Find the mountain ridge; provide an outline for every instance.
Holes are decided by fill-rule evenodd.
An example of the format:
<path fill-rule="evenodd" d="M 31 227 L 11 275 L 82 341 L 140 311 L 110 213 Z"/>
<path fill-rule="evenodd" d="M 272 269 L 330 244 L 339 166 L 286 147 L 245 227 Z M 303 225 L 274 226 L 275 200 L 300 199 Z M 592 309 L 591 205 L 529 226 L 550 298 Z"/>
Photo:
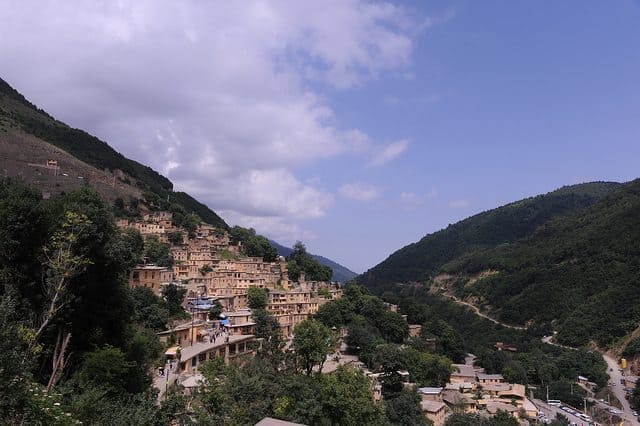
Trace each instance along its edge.
<path fill-rule="evenodd" d="M 357 281 L 379 292 L 395 289 L 403 283 L 417 283 L 436 295 L 442 292 L 468 302 L 500 321 L 549 333 L 556 331 L 558 343 L 573 347 L 593 344 L 603 347 L 612 347 L 623 341 L 639 327 L 640 310 L 635 302 L 640 298 L 640 207 L 640 179 L 626 183 L 597 182 L 564 187 L 546 194 L 522 200 L 470 217 L 398 250 L 380 264 L 358 277 Z"/>
<path fill-rule="evenodd" d="M 312 254 L 313 258 L 323 265 L 328 266 L 333 270 L 332 280 L 338 282 L 345 283 L 359 275 L 346 267 L 324 256 Z M 269 241 L 276 249 L 279 255 L 286 257 L 290 255 L 293 251 L 293 249 L 282 245 L 273 240 L 269 239 Z"/>
<path fill-rule="evenodd" d="M 0 165 L 6 176 L 17 176 L 40 188 L 45 193 L 66 192 L 89 184 L 112 203 L 117 198 L 134 198 L 143 199 L 152 204 L 177 203 L 187 211 L 195 213 L 206 223 L 226 229 L 231 228 L 215 211 L 185 192 L 175 191 L 171 181 L 148 166 L 128 158 L 103 141 L 83 130 L 73 128 L 55 118 L 32 103 L 0 77 L 0 135 L 5 135 L 0 140 Z M 313 255 L 322 264 L 331 267 L 337 281 L 345 282 L 357 275 L 343 266 L 323 256 Z M 55 169 L 45 167 L 47 161 L 54 158 L 60 163 Z M 279 252 L 286 247 L 271 241 Z"/>

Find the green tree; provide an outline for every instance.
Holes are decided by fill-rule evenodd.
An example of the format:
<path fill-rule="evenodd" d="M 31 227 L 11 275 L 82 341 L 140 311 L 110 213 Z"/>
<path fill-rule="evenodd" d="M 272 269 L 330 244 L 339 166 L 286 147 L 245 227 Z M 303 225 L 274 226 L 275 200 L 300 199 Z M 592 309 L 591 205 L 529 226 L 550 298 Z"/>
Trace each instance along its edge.
<path fill-rule="evenodd" d="M 519 424 L 517 420 L 511 415 L 507 412 L 502 410 L 498 410 L 496 414 L 493 417 L 493 422 L 492 422 L 494 426 L 518 426 Z"/>
<path fill-rule="evenodd" d="M 303 368 L 307 375 L 311 375 L 314 366 L 319 365 L 319 369 L 321 370 L 326 359 L 326 355 L 330 353 L 334 344 L 332 335 L 330 329 L 319 322 L 312 319 L 307 319 L 296 326 L 294 330 L 293 346 L 296 354 Z"/>
<path fill-rule="evenodd" d="M 223 312 L 223 308 L 219 301 L 215 300 L 212 304 L 212 306 L 208 314 L 208 318 L 211 320 L 215 320 L 219 318 L 220 314 Z"/>
<path fill-rule="evenodd" d="M 269 358 L 275 366 L 278 366 L 282 360 L 282 351 L 284 343 L 280 326 L 276 318 L 264 309 L 253 309 L 252 316 L 256 324 L 255 329 L 256 338 L 261 339 L 262 343 L 261 348 L 258 352 L 259 357 Z"/>
<path fill-rule="evenodd" d="M 176 284 L 170 283 L 162 288 L 162 294 L 166 302 L 166 304 L 170 317 L 185 317 L 186 313 L 182 305 L 187 291 L 185 288 L 179 288 Z"/>
<path fill-rule="evenodd" d="M 89 353 L 85 354 L 82 365 L 76 376 L 79 385 L 83 388 L 99 387 L 105 391 L 107 395 L 116 396 L 127 393 L 127 385 L 129 381 L 129 377 L 136 364 L 127 360 L 124 353 L 120 349 L 109 346 L 105 347 Z"/>
<path fill-rule="evenodd" d="M 404 389 L 392 398 L 385 399 L 386 415 L 391 425 L 401 425 L 412 426 L 417 425 L 425 426 L 431 424 L 425 417 L 421 409 L 421 398 L 416 389 Z"/>
<path fill-rule="evenodd" d="M 637 410 L 640 409 L 640 381 L 638 382 L 634 388 L 630 400 L 631 405 Z"/>
<path fill-rule="evenodd" d="M 170 315 L 167 304 L 162 298 L 157 296 L 150 288 L 144 287 L 134 287 L 129 290 L 130 298 L 133 308 L 132 321 L 157 332 L 162 331 L 167 329 Z"/>
<path fill-rule="evenodd" d="M 173 260 L 170 255 L 169 249 L 169 245 L 160 241 L 156 235 L 150 235 L 146 237 L 144 242 L 145 246 L 145 250 L 144 255 L 149 263 L 155 264 L 159 266 L 164 266 L 169 267 L 173 264 Z"/>
<path fill-rule="evenodd" d="M 248 303 L 249 307 L 253 310 L 258 309 L 265 309 L 268 303 L 268 299 L 267 290 L 263 288 L 255 287 L 249 287 L 247 291 Z"/>
<path fill-rule="evenodd" d="M 179 245 L 183 243 L 183 233 L 180 231 L 173 231 L 168 233 L 167 234 L 167 238 L 171 244 L 175 245 Z"/>
<path fill-rule="evenodd" d="M 331 424 L 338 424 L 348 426 L 373 425 L 381 425 L 386 423 L 383 406 L 373 401 L 371 394 L 371 383 L 361 370 L 351 369 L 341 366 L 331 375 L 317 375 L 315 379 L 319 382 L 320 390 L 320 400 L 327 420 Z"/>
<path fill-rule="evenodd" d="M 298 281 L 300 277 L 301 272 L 304 272 L 307 280 L 314 281 L 331 281 L 331 279 L 333 272 L 330 267 L 322 265 L 307 252 L 305 245 L 299 241 L 293 246 L 293 251 L 287 258 L 287 262 L 289 278 L 293 281 Z"/>

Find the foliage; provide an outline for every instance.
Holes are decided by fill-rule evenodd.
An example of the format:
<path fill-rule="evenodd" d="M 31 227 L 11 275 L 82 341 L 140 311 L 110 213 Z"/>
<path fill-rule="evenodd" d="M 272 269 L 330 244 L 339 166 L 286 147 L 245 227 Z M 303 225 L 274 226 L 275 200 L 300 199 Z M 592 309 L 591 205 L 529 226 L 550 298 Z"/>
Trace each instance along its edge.
<path fill-rule="evenodd" d="M 85 354 L 82 365 L 77 374 L 76 379 L 79 386 L 84 388 L 95 387 L 99 387 L 104 390 L 106 395 L 115 396 L 126 393 L 129 375 L 133 369 L 135 364 L 127 360 L 124 353 L 120 349 L 109 346 L 105 347 L 89 353 Z"/>
<path fill-rule="evenodd" d="M 298 281 L 302 272 L 305 274 L 305 279 L 311 281 L 323 281 L 327 282 L 332 280 L 331 279 L 333 272 L 331 268 L 323 265 L 307 252 L 305 245 L 299 241 L 293 246 L 293 251 L 287 258 L 287 263 L 289 278 L 293 281 Z"/>
<path fill-rule="evenodd" d="M 636 383 L 636 385 L 633 390 L 630 400 L 630 403 L 636 410 L 640 409 L 640 383 Z"/>
<path fill-rule="evenodd" d="M 358 283 L 382 291 L 393 283 L 423 282 L 436 275 L 442 266 L 464 255 L 518 240 L 531 234 L 543 224 L 554 218 L 566 215 L 585 209 L 617 188 L 619 184 L 599 182 L 568 187 L 546 194 L 512 203 L 471 217 L 432 234 L 391 254 L 386 260 L 358 277 Z"/>
<path fill-rule="evenodd" d="M 202 276 L 206 276 L 209 273 L 213 271 L 213 268 L 208 264 L 204 264 L 199 270 L 199 271 Z"/>
<path fill-rule="evenodd" d="M 267 305 L 268 301 L 268 297 L 267 290 L 263 288 L 255 287 L 249 287 L 247 291 L 248 302 L 248 306 L 252 309 L 265 309 Z"/>
<path fill-rule="evenodd" d="M 173 231 L 168 233 L 167 234 L 167 238 L 169 242 L 173 245 L 179 245 L 183 243 L 183 233 L 180 231 Z"/>
<path fill-rule="evenodd" d="M 484 417 L 474 413 L 454 413 L 447 417 L 445 422 L 445 426 L 471 426 L 469 425 L 478 426 L 492 426 L 491 419 Z"/>
<path fill-rule="evenodd" d="M 223 311 L 223 308 L 221 304 L 218 300 L 214 300 L 212 304 L 212 306 L 208 314 L 209 321 L 210 320 L 214 320 L 218 319 L 220 315 Z"/>
<path fill-rule="evenodd" d="M 640 336 L 634 338 L 629 341 L 623 350 L 622 353 L 623 356 L 632 357 L 639 353 L 640 353 Z"/>
<path fill-rule="evenodd" d="M 264 358 L 269 358 L 274 365 L 278 366 L 283 357 L 282 350 L 285 344 L 280 326 L 276 318 L 264 309 L 252 309 L 252 316 L 255 322 L 255 332 L 256 338 L 261 339 L 262 344 L 260 349 L 257 354 Z"/>
<path fill-rule="evenodd" d="M 187 291 L 186 288 L 180 288 L 175 284 L 171 283 L 163 287 L 162 291 L 162 295 L 166 302 L 166 306 L 171 317 L 187 317 L 186 313 L 182 305 L 184 301 L 185 297 Z"/>
<path fill-rule="evenodd" d="M 144 241 L 144 255 L 147 261 L 158 266 L 170 267 L 173 263 L 173 259 L 170 255 L 170 245 L 160 241 L 156 235 L 148 235 Z"/>
<path fill-rule="evenodd" d="M 252 227 L 248 229 L 237 226 L 235 226 L 229 230 L 231 242 L 236 243 L 241 242 L 245 255 L 252 257 L 261 257 L 266 262 L 274 262 L 278 260 L 278 254 L 276 248 L 272 246 L 268 239 L 261 235 L 257 235 L 255 230 Z"/>
<path fill-rule="evenodd" d="M 225 366 L 220 358 L 208 362 L 201 368 L 206 380 L 194 404 L 198 424 L 254 424 L 261 419 L 268 416 L 305 424 L 380 425 L 385 423 L 382 406 L 371 399 L 370 380 L 360 371 L 341 367 L 333 374 L 307 376 L 297 374 L 289 370 L 275 372 L 267 359 L 257 357 L 249 360 L 241 367 L 237 365 Z"/>
<path fill-rule="evenodd" d="M 129 290 L 130 294 L 130 298 L 133 305 L 133 313 L 132 320 L 137 323 L 142 325 L 147 328 L 158 332 L 167 329 L 168 323 L 170 318 L 170 314 L 166 301 L 157 296 L 150 288 L 144 287 L 134 287 Z"/>
<path fill-rule="evenodd" d="M 330 353 L 333 347 L 333 338 L 330 329 L 321 323 L 312 319 L 308 319 L 296 325 L 294 331 L 293 346 L 296 355 L 299 359 L 302 366 L 307 375 L 311 374 L 314 366 L 318 365 L 321 371 L 327 355 Z"/>
<path fill-rule="evenodd" d="M 385 399 L 386 416 L 389 422 L 394 425 L 419 426 L 425 426 L 430 424 L 422 413 L 420 405 L 421 398 L 415 389 L 404 389 L 394 397 Z"/>

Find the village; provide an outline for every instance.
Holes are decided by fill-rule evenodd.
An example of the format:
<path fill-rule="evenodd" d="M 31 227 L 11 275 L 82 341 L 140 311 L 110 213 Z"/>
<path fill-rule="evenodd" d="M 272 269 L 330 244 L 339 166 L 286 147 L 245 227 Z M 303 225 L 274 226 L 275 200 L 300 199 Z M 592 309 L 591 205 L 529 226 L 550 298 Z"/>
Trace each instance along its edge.
<path fill-rule="evenodd" d="M 296 282 L 289 280 L 286 260 L 281 256 L 274 262 L 265 262 L 262 258 L 244 256 L 241 242 L 233 243 L 227 231 L 205 224 L 199 224 L 192 236 L 173 225 L 172 213 L 164 211 L 146 213 L 141 220 L 119 219 L 116 224 L 121 228 L 137 229 L 144 238 L 152 236 L 165 243 L 169 243 L 174 265 L 170 267 L 142 263 L 131 270 L 129 278 L 129 287 L 147 287 L 160 297 L 164 287 L 171 284 L 186 290 L 183 306 L 190 317 L 157 334 L 166 347 L 164 366 L 159 368 L 154 381 L 160 399 L 170 386 L 179 385 L 185 394 L 195 393 L 203 377 L 199 372 L 201 364 L 218 356 L 228 363 L 240 357 L 252 354 L 260 343 L 255 336 L 255 323 L 248 301 L 249 288 L 255 287 L 267 290 L 268 298 L 266 310 L 277 319 L 282 334 L 290 343 L 295 326 L 316 313 L 322 304 L 342 296 L 340 283 L 307 281 L 303 272 Z M 442 387 L 418 387 L 423 415 L 437 426 L 444 425 L 447 415 L 456 412 L 481 412 L 489 416 L 503 410 L 516 418 L 535 418 L 538 414 L 537 408 L 525 394 L 525 385 L 506 382 L 500 374 L 485 374 L 483 369 L 473 366 L 473 356 L 468 356 L 466 364 L 453 364 L 449 383 Z M 371 379 L 373 400 L 382 400 L 380 373 L 369 371 L 357 356 L 348 354 L 346 344 L 340 339 L 339 348 L 328 356 L 322 367 L 322 374 L 331 374 L 341 365 L 348 365 L 362 370 Z M 406 387 L 417 387 L 409 379 L 409 372 L 399 371 Z M 409 324 L 410 336 L 419 336 L 421 325 Z M 210 318 L 210 311 L 215 305 L 221 309 L 218 318 Z M 181 241 L 170 241 L 170 235 L 180 231 Z M 397 311 L 397 305 L 388 305 L 388 310 Z"/>

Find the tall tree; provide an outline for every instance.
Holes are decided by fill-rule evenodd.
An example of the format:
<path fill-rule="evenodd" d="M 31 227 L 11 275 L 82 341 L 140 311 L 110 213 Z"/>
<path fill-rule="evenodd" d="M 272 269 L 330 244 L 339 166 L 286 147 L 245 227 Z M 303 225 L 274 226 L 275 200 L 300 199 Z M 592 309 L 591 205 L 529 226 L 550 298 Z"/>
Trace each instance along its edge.
<path fill-rule="evenodd" d="M 334 343 L 330 329 L 319 322 L 312 319 L 307 319 L 296 326 L 294 330 L 293 346 L 296 354 L 301 363 L 303 368 L 307 375 L 311 375 L 314 366 L 318 365 L 321 372 L 327 355 L 331 352 Z"/>

